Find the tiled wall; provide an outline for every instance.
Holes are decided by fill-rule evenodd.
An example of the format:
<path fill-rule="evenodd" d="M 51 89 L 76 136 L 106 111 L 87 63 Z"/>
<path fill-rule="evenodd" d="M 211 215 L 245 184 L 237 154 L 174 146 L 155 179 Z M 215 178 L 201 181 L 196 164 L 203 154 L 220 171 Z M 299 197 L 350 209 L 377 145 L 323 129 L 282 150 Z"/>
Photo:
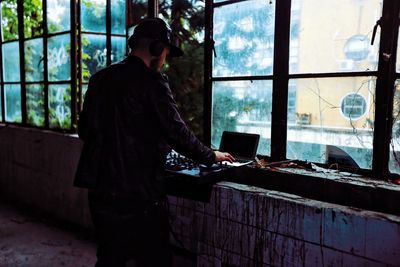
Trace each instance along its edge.
<path fill-rule="evenodd" d="M 400 217 L 350 208 L 302 198 L 294 195 L 226 182 L 222 182 L 214 187 L 211 199 L 209 203 L 198 202 L 175 197 L 169 197 L 170 204 L 172 228 L 180 241 L 174 241 L 175 245 L 185 248 L 197 254 L 197 266 L 342 266 L 400 266 Z"/>

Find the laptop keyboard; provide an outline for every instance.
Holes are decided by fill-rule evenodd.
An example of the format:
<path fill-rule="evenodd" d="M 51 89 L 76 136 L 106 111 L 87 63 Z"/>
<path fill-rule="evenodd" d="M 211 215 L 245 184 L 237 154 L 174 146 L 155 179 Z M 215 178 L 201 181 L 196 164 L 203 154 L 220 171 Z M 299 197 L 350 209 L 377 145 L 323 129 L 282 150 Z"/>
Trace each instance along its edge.
<path fill-rule="evenodd" d="M 245 163 L 249 161 L 247 158 L 247 160 L 245 159 L 236 159 L 235 162 L 241 163 Z"/>

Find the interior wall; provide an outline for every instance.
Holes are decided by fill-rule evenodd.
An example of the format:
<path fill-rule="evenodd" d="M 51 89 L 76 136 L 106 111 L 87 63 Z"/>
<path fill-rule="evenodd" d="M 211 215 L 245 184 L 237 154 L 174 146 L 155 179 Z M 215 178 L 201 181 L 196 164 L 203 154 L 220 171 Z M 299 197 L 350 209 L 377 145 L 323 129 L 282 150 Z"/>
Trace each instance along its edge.
<path fill-rule="evenodd" d="M 60 219 L 86 226 L 91 226 L 91 220 L 87 205 L 87 191 L 72 186 L 75 169 L 79 159 L 82 143 L 76 136 L 34 129 L 9 126 L 0 128 L 0 196 L 9 200 L 28 205 L 34 209 L 46 212 Z"/>
<path fill-rule="evenodd" d="M 312 200 L 295 195 L 228 182 L 221 182 L 214 185 L 209 203 L 169 196 L 172 228 L 176 238 L 172 238 L 173 243 L 196 256 L 197 266 L 265 266 L 269 265 L 300 266 L 400 266 L 400 217 L 377 212 L 363 210 Z M 90 217 L 87 206 L 86 191 L 72 186 L 75 169 L 79 158 L 82 143 L 76 136 L 38 130 L 9 126 L 0 128 L 0 194 L 3 198 L 24 203 L 34 208 L 51 214 L 55 217 L 87 227 L 91 226 Z"/>

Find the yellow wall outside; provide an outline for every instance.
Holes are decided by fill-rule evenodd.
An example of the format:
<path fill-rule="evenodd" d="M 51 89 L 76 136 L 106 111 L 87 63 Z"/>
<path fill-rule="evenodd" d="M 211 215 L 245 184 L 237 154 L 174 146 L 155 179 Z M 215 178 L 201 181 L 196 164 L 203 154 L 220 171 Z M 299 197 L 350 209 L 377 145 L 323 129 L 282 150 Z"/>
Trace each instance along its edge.
<path fill-rule="evenodd" d="M 343 60 L 347 60 L 344 51 L 346 41 L 351 37 L 358 34 L 365 35 L 371 38 L 373 26 L 380 16 L 381 8 L 380 0 L 343 0 L 337 1 L 303 0 L 300 5 L 300 22 L 298 56 L 298 73 L 314 73 L 341 72 L 340 65 Z M 370 127 L 366 122 L 367 117 L 373 122 L 373 96 L 368 89 L 374 94 L 375 87 L 373 83 L 369 86 L 367 81 L 362 87 L 362 83 L 366 81 L 368 77 L 358 78 L 333 78 L 297 80 L 297 92 L 296 113 L 312 113 L 311 124 L 329 127 L 352 127 L 361 128 Z M 367 113 L 362 117 L 351 124 L 349 120 L 342 115 L 340 107 L 342 98 L 352 92 L 357 92 L 363 95 L 367 102 Z M 360 62 L 354 61 L 356 67 L 352 71 L 364 71 L 371 65 L 368 61 L 370 58 Z M 372 56 L 378 52 L 376 48 L 379 43 L 379 35 L 377 35 L 374 47 L 370 47 Z"/>

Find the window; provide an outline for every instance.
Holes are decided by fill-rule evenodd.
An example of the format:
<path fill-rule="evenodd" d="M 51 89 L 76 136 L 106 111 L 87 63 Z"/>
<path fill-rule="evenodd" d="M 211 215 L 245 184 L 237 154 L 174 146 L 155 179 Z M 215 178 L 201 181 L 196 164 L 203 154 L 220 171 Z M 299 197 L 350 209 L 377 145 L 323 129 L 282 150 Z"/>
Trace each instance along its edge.
<path fill-rule="evenodd" d="M 218 149 L 222 131 L 227 130 L 261 134 L 259 153 L 270 154 L 271 115 L 272 101 L 272 78 L 273 66 L 275 6 L 273 2 L 252 0 L 234 3 L 230 2 L 220 2 L 214 4 L 213 15 L 213 34 L 212 38 L 214 43 L 215 55 L 212 59 L 212 100 L 211 145 Z"/>
<path fill-rule="evenodd" d="M 64 131 L 70 131 L 74 129 L 77 115 L 90 75 L 109 64 L 120 60 L 126 55 L 125 0 L 112 0 L 111 5 L 107 5 L 107 0 L 82 0 L 76 9 L 74 5 L 75 1 L 59 0 L 29 1 L 25 0 L 1 0 L 0 4 L 1 8 L 1 75 L 1 122 L 18 124 Z M 77 14 L 81 15 L 78 19 Z"/>
<path fill-rule="evenodd" d="M 261 141 L 258 153 L 269 156 L 274 160 L 294 159 L 327 164 L 331 148 L 336 147 L 348 154 L 360 168 L 376 175 L 388 174 L 388 161 L 381 163 L 383 154 L 389 156 L 388 150 L 378 149 L 376 143 L 381 135 L 390 136 L 378 125 L 386 123 L 380 109 L 377 113 L 377 106 L 386 106 L 384 100 L 390 80 L 390 69 L 384 67 L 388 60 L 379 60 L 379 48 L 391 45 L 390 38 L 397 37 L 398 26 L 383 25 L 382 20 L 374 41 L 371 46 L 373 28 L 382 15 L 398 18 L 398 6 L 387 0 L 359 1 L 346 0 L 334 1 L 302 0 L 281 1 L 217 1 L 209 2 L 212 17 L 210 43 L 208 54 L 212 62 L 208 76 L 210 80 L 210 97 L 209 102 L 212 107 L 209 126 L 211 130 L 210 143 L 217 148 L 222 130 L 260 133 Z M 398 93 L 396 88 L 393 109 L 394 118 L 392 145 L 392 151 L 399 151 L 397 143 L 398 131 Z M 393 152 L 389 170 L 400 173 L 397 161 L 397 152 Z M 397 58 L 397 78 L 399 82 L 400 57 L 398 49 Z M 380 44 L 380 34 L 385 37 L 384 44 Z M 385 142 L 385 148 L 390 146 L 387 138 Z M 275 26 L 280 30 L 275 32 Z"/>

